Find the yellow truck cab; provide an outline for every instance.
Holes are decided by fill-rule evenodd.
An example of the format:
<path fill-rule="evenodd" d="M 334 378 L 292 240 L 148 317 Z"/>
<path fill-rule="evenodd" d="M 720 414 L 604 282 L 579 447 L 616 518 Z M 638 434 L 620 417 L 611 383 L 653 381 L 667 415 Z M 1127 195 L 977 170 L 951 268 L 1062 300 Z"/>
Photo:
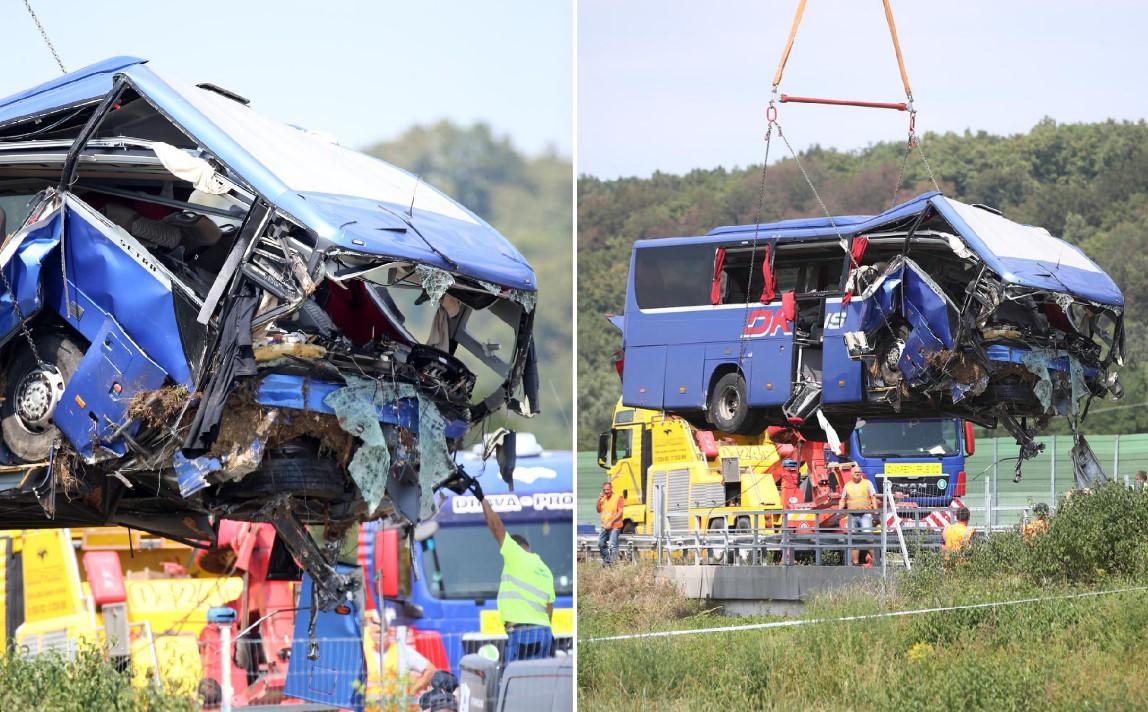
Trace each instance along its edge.
<path fill-rule="evenodd" d="M 751 511 L 781 510 L 781 499 L 771 470 L 780 460 L 778 451 L 767 435 L 732 435 L 696 429 L 684 419 L 658 411 L 624 406 L 619 402 L 615 407 L 611 429 L 599 435 L 598 464 L 605 469 L 614 490 L 624 498 L 624 533 L 653 534 L 653 491 L 656 486 L 663 485 L 668 526 L 671 533 L 681 533 L 701 527 L 709 529 L 767 527 L 772 521 L 753 521 Z"/>

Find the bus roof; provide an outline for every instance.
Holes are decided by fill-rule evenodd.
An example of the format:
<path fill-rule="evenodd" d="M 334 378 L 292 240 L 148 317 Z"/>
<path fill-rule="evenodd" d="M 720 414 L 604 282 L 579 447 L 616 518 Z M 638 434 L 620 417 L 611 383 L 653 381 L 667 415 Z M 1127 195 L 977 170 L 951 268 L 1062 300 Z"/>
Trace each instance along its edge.
<path fill-rule="evenodd" d="M 843 238 L 888 228 L 920 215 L 930 208 L 948 223 L 966 246 L 1007 283 L 1037 289 L 1068 293 L 1107 305 L 1124 305 L 1123 296 L 1115 282 L 1077 247 L 1051 235 L 1042 228 L 1019 224 L 980 206 L 968 205 L 934 192 L 928 192 L 875 216 L 844 216 L 829 218 L 807 218 L 757 225 L 728 226 L 716 228 L 704 236 L 646 239 L 635 241 L 634 250 L 674 245 L 713 244 L 729 244 L 736 241 L 779 242 Z"/>

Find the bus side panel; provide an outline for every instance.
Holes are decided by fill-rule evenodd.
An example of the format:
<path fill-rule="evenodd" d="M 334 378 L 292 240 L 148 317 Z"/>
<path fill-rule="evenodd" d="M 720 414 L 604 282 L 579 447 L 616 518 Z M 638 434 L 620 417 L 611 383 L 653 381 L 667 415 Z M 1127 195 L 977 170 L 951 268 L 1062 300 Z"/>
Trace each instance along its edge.
<path fill-rule="evenodd" d="M 822 401 L 827 404 L 861 403 L 862 399 L 864 374 L 861 361 L 849 358 L 844 338 L 846 332 L 857 330 L 860 322 L 860 305 L 853 301 L 849 305 L 841 306 L 839 300 L 827 300 L 823 336 L 823 386 Z"/>
<path fill-rule="evenodd" d="M 766 337 L 747 342 L 745 362 L 749 364 L 747 376 L 747 399 L 750 406 L 757 407 L 781 406 L 790 398 L 793 379 L 793 357 L 792 334 L 779 334 L 775 336 Z"/>
<path fill-rule="evenodd" d="M 703 380 L 705 368 L 706 345 L 702 344 L 668 346 L 665 368 L 664 402 L 667 409 L 675 408 L 684 409 L 701 409 L 706 401 L 706 384 Z"/>
<path fill-rule="evenodd" d="M 647 346 L 645 347 L 627 347 L 625 351 L 622 397 L 623 404 L 632 407 L 641 407 L 659 410 L 663 410 L 663 386 L 665 381 L 667 346 Z"/>

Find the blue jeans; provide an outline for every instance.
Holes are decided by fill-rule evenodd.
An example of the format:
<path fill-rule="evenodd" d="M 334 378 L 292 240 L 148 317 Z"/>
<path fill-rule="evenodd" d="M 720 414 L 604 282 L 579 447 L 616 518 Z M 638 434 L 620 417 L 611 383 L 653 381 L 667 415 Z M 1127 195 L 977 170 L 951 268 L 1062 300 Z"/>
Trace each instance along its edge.
<path fill-rule="evenodd" d="M 621 530 L 616 528 L 603 528 L 599 535 L 599 549 L 602 559 L 605 564 L 611 564 L 616 560 L 617 556 L 619 534 Z"/>
<path fill-rule="evenodd" d="M 526 660 L 551 657 L 553 642 L 553 637 L 551 628 L 547 626 L 533 625 L 516 625 L 508 632 L 505 660 L 506 665 L 516 660 Z"/>

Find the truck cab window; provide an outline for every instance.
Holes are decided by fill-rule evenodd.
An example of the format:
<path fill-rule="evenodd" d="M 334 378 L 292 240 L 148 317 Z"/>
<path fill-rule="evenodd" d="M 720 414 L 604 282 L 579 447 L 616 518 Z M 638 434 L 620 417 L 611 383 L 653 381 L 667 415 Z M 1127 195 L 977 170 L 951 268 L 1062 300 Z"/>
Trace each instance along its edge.
<path fill-rule="evenodd" d="M 613 462 L 617 463 L 632 456 L 632 442 L 633 430 L 627 427 L 626 429 L 614 430 L 613 445 Z"/>

